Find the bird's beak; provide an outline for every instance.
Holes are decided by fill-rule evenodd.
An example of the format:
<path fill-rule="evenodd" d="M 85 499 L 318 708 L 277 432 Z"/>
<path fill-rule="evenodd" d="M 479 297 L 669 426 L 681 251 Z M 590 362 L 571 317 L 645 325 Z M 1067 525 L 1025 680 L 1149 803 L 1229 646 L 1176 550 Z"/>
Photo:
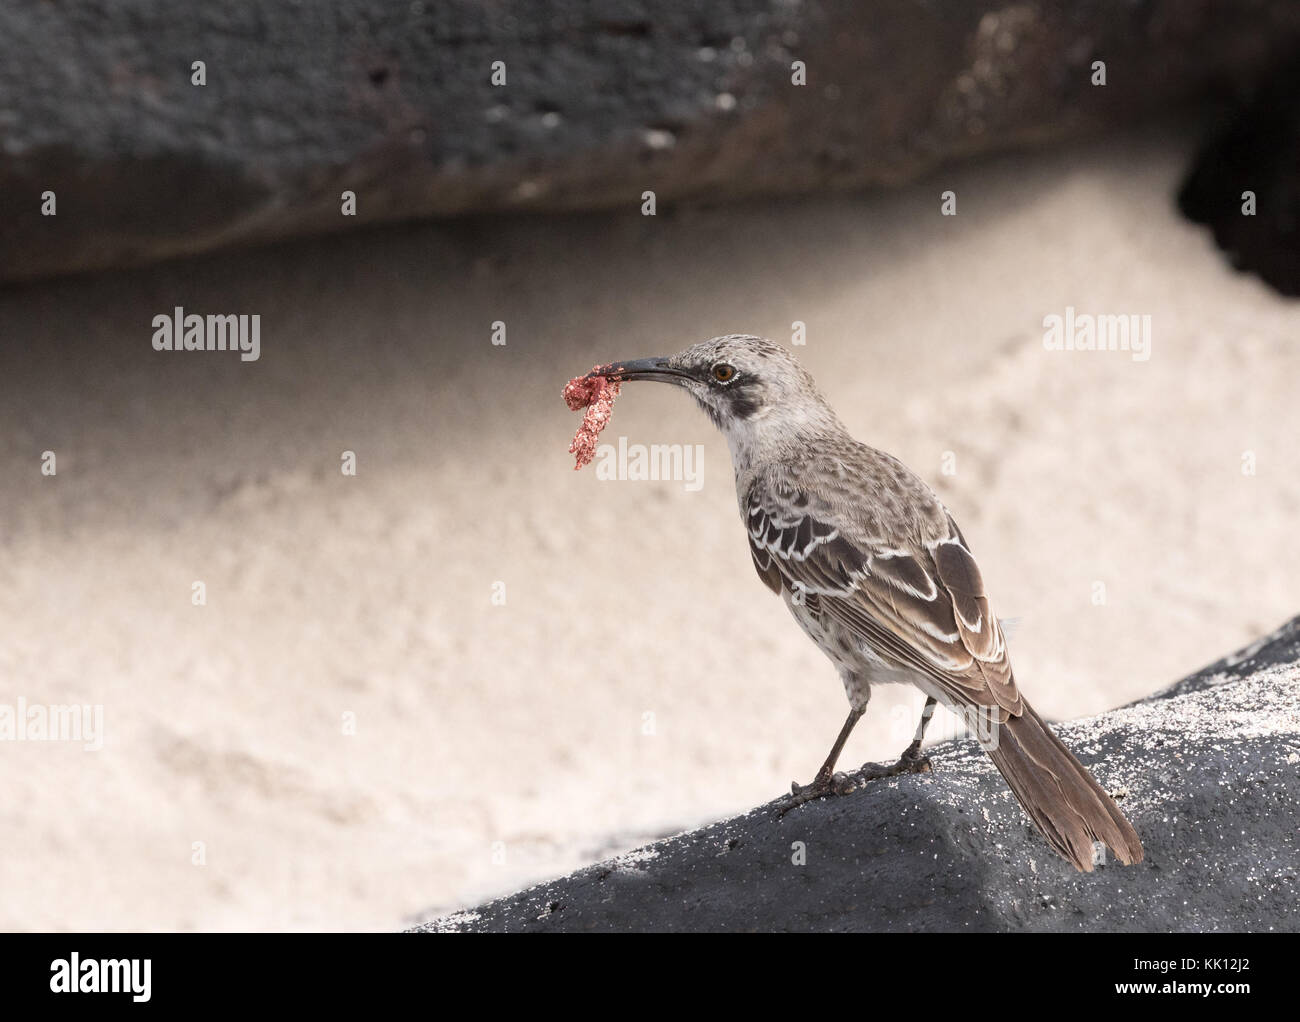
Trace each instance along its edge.
<path fill-rule="evenodd" d="M 689 374 L 670 365 L 668 359 L 663 357 L 654 357 L 635 360 L 613 362 L 601 367 L 600 371 L 588 374 L 588 376 L 599 375 L 621 381 L 644 380 L 654 380 L 671 383 L 680 383 L 691 378 Z"/>

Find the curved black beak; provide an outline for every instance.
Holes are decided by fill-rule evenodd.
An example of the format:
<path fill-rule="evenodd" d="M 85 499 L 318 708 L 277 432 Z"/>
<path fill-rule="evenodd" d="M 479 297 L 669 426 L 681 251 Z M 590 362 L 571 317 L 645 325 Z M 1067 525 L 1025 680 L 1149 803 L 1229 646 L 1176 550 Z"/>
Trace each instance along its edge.
<path fill-rule="evenodd" d="M 600 371 L 587 374 L 588 376 L 599 375 L 620 381 L 647 380 L 676 383 L 691 378 L 689 374 L 670 365 L 666 357 L 654 357 L 634 360 L 613 362 L 601 367 Z"/>

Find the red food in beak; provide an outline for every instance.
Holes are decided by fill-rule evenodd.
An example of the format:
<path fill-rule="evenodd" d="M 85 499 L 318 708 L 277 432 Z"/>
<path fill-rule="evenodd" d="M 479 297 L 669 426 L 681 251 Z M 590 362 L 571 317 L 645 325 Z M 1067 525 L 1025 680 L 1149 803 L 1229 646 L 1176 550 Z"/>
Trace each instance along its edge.
<path fill-rule="evenodd" d="M 568 452 L 576 456 L 575 471 L 594 460 L 599 435 L 611 419 L 613 402 L 620 392 L 621 383 L 596 374 L 610 367 L 594 366 L 591 374 L 571 379 L 565 387 L 563 393 L 564 399 L 569 408 L 574 411 L 586 407 L 586 413 Z"/>

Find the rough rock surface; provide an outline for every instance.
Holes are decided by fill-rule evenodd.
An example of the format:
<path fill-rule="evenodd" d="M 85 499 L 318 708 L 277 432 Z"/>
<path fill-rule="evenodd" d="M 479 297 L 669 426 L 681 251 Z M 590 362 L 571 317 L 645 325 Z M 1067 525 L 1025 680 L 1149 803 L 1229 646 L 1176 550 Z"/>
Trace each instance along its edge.
<path fill-rule="evenodd" d="M 1142 702 L 1087 720 L 1058 725 L 1060 735 L 1119 801 L 1143 838 L 1147 859 L 1135 868 L 1106 864 L 1090 875 L 1076 873 L 1037 836 L 986 757 L 972 741 L 950 741 L 930 751 L 936 772 L 875 783 L 846 797 L 808 804 L 777 820 L 773 805 L 667 840 L 498 901 L 424 924 L 422 931 L 778 930 L 967 931 L 1295 931 L 1300 927 L 1300 627 L 1299 617 L 1269 637 Z M 792 861 L 802 845 L 807 863 Z"/>
<path fill-rule="evenodd" d="M 1010 4 L 973 0 L 941 5 L 915 0 L 720 0 L 714 3 L 557 0 L 511 6 L 468 0 L 342 0 L 327 4 L 174 4 L 160 0 L 90 1 L 76 4 L 8 4 L 0 15 L 0 279 L 30 278 L 396 219 L 519 209 L 638 208 L 643 190 L 654 190 L 660 203 L 899 182 L 947 160 L 1126 121 L 1178 104 L 1251 88 L 1300 41 L 1300 9 L 1288 0 L 1031 0 Z M 357 216 L 340 213 L 342 190 L 357 192 Z M 1107 62 L 1107 85 L 1090 81 L 1094 59 Z M 41 195 L 57 196 L 57 217 L 41 216 Z M 191 84 L 192 63 L 206 64 L 206 85 Z M 804 62 L 807 85 L 792 85 L 793 62 Z M 505 85 L 490 81 L 495 61 L 505 64 Z"/>

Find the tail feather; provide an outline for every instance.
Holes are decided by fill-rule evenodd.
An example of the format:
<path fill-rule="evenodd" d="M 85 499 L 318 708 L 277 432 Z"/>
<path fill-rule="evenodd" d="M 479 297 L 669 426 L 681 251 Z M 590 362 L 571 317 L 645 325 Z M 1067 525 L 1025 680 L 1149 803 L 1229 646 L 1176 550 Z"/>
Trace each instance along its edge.
<path fill-rule="evenodd" d="M 1104 842 L 1119 861 L 1127 865 L 1142 862 L 1144 851 L 1137 833 L 1115 803 L 1026 702 L 1023 713 L 998 727 L 998 747 L 989 753 L 1009 787 L 1049 844 L 1080 871 L 1093 871 L 1093 843 Z"/>

